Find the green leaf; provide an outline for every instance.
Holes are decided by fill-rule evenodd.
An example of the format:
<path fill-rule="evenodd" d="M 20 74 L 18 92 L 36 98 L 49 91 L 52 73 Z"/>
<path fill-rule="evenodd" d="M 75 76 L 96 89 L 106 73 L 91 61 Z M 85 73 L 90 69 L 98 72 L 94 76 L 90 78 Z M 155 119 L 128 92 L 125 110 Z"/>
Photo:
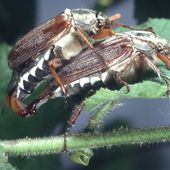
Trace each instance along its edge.
<path fill-rule="evenodd" d="M 90 165 L 89 164 L 90 159 L 93 155 L 93 151 L 90 149 L 86 148 L 84 149 L 83 149 L 75 151 L 69 153 L 69 157 L 73 162 L 86 166 Z"/>
<path fill-rule="evenodd" d="M 166 86 L 156 82 L 150 81 L 144 81 L 139 83 L 138 83 L 129 86 L 130 88 L 130 92 L 127 92 L 127 91 L 126 87 L 122 87 L 120 90 L 116 90 L 112 91 L 107 89 L 102 88 L 98 91 L 97 91 L 95 95 L 86 100 L 86 104 L 85 109 L 89 111 L 90 111 L 98 105 L 102 104 L 104 102 L 108 103 L 110 101 L 114 102 L 119 100 L 123 98 L 141 97 L 144 98 L 156 98 L 166 96 Z M 110 104 L 111 107 L 114 105 Z"/>
<path fill-rule="evenodd" d="M 143 28 L 152 27 L 155 33 L 166 39 L 170 42 L 170 35 L 169 37 L 170 33 L 169 34 L 170 27 L 170 20 L 168 19 L 162 19 L 164 18 L 160 19 L 151 19 L 151 18 L 146 22 L 144 23 L 139 27 Z"/>
<path fill-rule="evenodd" d="M 134 28 L 139 29 L 145 29 L 151 27 L 155 33 L 159 35 L 160 37 L 164 38 L 170 42 L 170 35 L 169 37 L 170 33 L 169 34 L 170 26 L 170 19 L 163 19 L 165 18 L 159 19 L 152 19 L 150 18 L 149 20 L 138 26 L 134 26 Z M 131 31 L 131 30 L 127 28 L 123 28 L 120 27 L 116 28 L 116 31 L 120 32 Z"/>

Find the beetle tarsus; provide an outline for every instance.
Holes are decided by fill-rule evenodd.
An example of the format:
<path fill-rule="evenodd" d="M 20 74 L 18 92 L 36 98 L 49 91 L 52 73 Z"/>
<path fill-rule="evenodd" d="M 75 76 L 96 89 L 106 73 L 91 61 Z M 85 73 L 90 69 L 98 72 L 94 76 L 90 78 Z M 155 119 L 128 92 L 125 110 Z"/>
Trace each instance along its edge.
<path fill-rule="evenodd" d="M 121 79 L 121 76 L 118 74 L 116 74 L 116 81 L 120 84 L 126 87 L 128 93 L 129 91 L 130 93 L 130 88 L 128 84 L 128 83 Z"/>

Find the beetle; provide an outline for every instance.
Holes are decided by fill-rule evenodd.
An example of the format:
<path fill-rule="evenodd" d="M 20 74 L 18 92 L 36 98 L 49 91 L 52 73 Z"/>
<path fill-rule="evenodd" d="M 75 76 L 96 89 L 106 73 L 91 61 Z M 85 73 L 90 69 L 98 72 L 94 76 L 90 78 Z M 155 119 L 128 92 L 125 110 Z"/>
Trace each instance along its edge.
<path fill-rule="evenodd" d="M 56 71 L 61 78 L 67 92 L 67 97 L 76 95 L 87 89 L 88 90 L 95 90 L 96 83 L 98 87 L 103 86 L 107 87 L 111 82 L 115 81 L 119 84 L 124 84 L 128 88 L 127 80 L 138 76 L 137 74 L 137 70 L 144 70 L 148 67 L 155 71 L 159 77 L 163 79 L 167 85 L 167 92 L 169 92 L 169 83 L 164 75 L 160 71 L 157 67 L 157 63 L 161 60 L 170 68 L 170 61 L 169 56 L 170 50 L 170 46 L 166 40 L 161 38 L 154 33 L 149 31 L 128 31 L 130 32 L 119 33 L 96 44 L 94 46 L 95 51 L 90 48 L 84 50 L 78 55 L 72 58 L 66 62 L 60 70 Z M 63 97 L 64 94 L 62 88 L 56 84 L 54 80 L 53 80 L 42 93 L 39 98 L 38 98 L 29 105 L 24 108 L 27 111 L 21 116 L 29 116 L 34 114 L 38 107 L 40 107 L 43 103 L 47 102 L 50 98 Z M 107 66 L 101 61 L 97 54 L 103 56 L 106 62 Z M 21 97 L 25 98 L 27 96 L 23 90 Z M 17 94 L 19 90 L 18 86 L 13 93 Z M 14 98 L 10 98 L 11 104 L 15 103 Z M 75 123 L 71 121 L 73 125 Z"/>
<path fill-rule="evenodd" d="M 60 85 L 66 96 L 66 90 L 62 82 L 60 77 L 56 73 L 56 69 L 61 68 L 64 62 L 79 54 L 83 49 L 89 46 L 93 49 L 93 44 L 96 40 L 105 38 L 114 34 L 112 27 L 114 24 L 114 20 L 120 18 L 120 13 L 110 17 L 106 16 L 100 12 L 98 12 L 88 9 L 66 9 L 66 10 L 43 24 L 33 29 L 20 39 L 16 43 L 10 52 L 8 59 L 9 63 L 9 67 L 13 70 L 13 74 L 11 80 L 7 89 L 7 96 L 4 105 L 8 101 L 15 112 L 21 115 L 28 114 L 24 107 L 22 100 L 26 97 L 21 95 L 24 90 L 27 96 L 31 94 L 34 89 L 47 77 L 51 74 L 54 78 L 57 84 Z M 105 63 L 102 56 L 98 55 L 99 58 Z M 16 87 L 18 88 L 18 92 L 16 93 Z"/>

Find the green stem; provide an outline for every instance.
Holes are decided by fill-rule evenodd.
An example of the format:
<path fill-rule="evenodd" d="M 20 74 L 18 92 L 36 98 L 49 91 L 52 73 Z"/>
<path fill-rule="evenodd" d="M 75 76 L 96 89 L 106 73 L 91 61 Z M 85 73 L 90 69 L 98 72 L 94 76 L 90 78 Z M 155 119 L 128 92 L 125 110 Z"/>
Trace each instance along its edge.
<path fill-rule="evenodd" d="M 156 128 L 154 129 L 146 129 L 123 131 L 104 133 L 106 134 L 100 133 L 102 134 L 83 134 L 76 136 L 71 136 L 67 138 L 68 151 L 79 150 L 79 149 L 88 148 L 96 148 L 112 146 L 129 145 L 139 144 L 139 145 L 147 143 L 160 142 L 166 142 L 170 141 L 170 128 Z M 22 139 L 14 141 L 0 141 L 0 145 L 2 146 L 3 151 L 7 154 L 11 156 L 22 155 L 34 155 L 54 153 L 59 153 L 63 151 L 63 136 L 58 136 L 60 137 L 54 137 L 39 139 Z"/>

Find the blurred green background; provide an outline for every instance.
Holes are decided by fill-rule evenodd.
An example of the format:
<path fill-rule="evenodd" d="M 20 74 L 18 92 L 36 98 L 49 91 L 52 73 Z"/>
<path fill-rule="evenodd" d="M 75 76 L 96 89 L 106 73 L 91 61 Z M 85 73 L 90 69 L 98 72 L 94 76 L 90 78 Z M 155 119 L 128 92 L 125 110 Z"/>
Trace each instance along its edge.
<path fill-rule="evenodd" d="M 28 157 L 8 158 L 11 164 L 21 170 L 35 170 L 39 169 L 43 170 L 72 169 L 93 169 L 97 167 L 98 170 L 144 170 L 142 169 L 148 170 L 152 169 L 157 170 L 162 168 L 161 159 L 159 153 L 160 148 L 166 148 L 166 145 L 158 146 L 147 146 L 149 145 L 141 147 L 117 147 L 110 149 L 102 149 L 95 151 L 95 155 L 92 159 L 88 167 L 83 167 L 75 164 L 67 159 L 66 154 L 46 156 L 36 157 Z M 30 0 L 19 0 L 15 1 L 9 0 L 0 0 L 0 66 L 1 70 L 0 77 L 0 102 L 2 103 L 5 94 L 5 90 L 10 79 L 11 71 L 8 67 L 7 62 L 7 58 L 9 50 L 16 40 L 36 25 L 37 11 L 42 1 Z M 37 115 L 28 119 L 21 118 L 11 111 L 9 107 L 6 108 L 4 113 L 0 115 L 0 140 L 11 139 L 15 139 L 29 137 L 39 137 L 50 136 L 56 134 L 63 134 L 65 123 L 69 116 L 65 114 L 66 112 L 64 105 L 64 101 L 60 99 L 50 101 L 39 109 Z M 167 0 L 158 1 L 146 0 L 134 0 L 134 9 L 133 13 L 137 23 L 141 23 L 145 21 L 150 17 L 159 18 L 157 17 L 169 18 L 170 14 L 169 5 L 170 7 L 170 2 Z M 97 0 L 88 8 L 105 11 L 110 10 L 114 10 L 117 6 L 121 6 L 126 0 Z M 109 124 L 107 128 L 120 128 L 121 126 L 125 126 L 131 127 L 130 121 L 122 119 L 120 120 L 116 120 Z M 58 6 L 65 2 L 58 1 Z M 70 1 L 65 8 L 69 7 L 69 3 L 74 3 Z M 47 7 L 51 6 L 47 3 Z"/>

